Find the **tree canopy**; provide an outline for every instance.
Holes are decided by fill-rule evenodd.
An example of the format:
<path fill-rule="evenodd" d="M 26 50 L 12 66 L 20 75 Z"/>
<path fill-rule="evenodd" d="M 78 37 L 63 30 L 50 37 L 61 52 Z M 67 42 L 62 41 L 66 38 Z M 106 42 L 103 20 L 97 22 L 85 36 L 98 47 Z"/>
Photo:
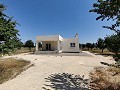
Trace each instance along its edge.
<path fill-rule="evenodd" d="M 120 50 L 120 37 L 117 35 L 110 35 L 112 36 L 108 36 L 105 38 L 105 42 L 106 44 L 109 51 L 110 49 L 110 51 L 115 53 L 117 55 Z"/>
<path fill-rule="evenodd" d="M 102 50 L 102 54 L 103 52 L 103 51 L 106 47 L 105 41 L 103 39 L 99 38 L 97 42 L 97 47 Z"/>
<path fill-rule="evenodd" d="M 120 33 L 120 31 L 118 27 L 120 26 L 120 0 L 97 0 L 97 2 L 93 4 L 93 9 L 89 11 L 92 12 L 99 14 L 99 16 L 95 19 L 97 20 L 101 19 L 102 21 L 106 19 L 108 20 L 112 20 L 115 22 L 111 25 L 113 26 L 104 26 L 102 27 L 107 28 L 114 31 L 118 33 Z"/>
<path fill-rule="evenodd" d="M 92 50 L 95 46 L 95 44 L 93 43 L 86 43 L 86 47 L 88 48 L 88 51 L 90 47 L 91 49 Z"/>
<path fill-rule="evenodd" d="M 34 47 L 34 42 L 32 40 L 28 40 L 26 41 L 24 46 L 26 47 L 30 47 L 29 48 L 31 52 L 31 48 Z"/>
<path fill-rule="evenodd" d="M 16 28 L 17 22 L 12 20 L 14 19 L 13 18 L 8 16 L 5 14 L 4 15 L 4 10 L 6 10 L 6 7 L 2 4 L 0 4 L 0 52 L 4 54 L 7 53 L 14 51 L 14 49 L 20 47 L 21 46 L 21 42 L 19 38 L 17 37 L 19 36 L 18 32 L 19 32 Z"/>

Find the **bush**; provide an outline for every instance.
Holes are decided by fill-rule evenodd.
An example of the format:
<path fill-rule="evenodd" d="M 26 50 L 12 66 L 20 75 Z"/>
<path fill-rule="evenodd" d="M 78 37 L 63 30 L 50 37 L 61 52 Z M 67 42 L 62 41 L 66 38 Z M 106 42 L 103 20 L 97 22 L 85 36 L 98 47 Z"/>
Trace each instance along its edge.
<path fill-rule="evenodd" d="M 117 63 L 118 62 L 120 61 L 120 54 L 116 54 L 118 55 L 113 55 L 113 57 Z"/>
<path fill-rule="evenodd" d="M 24 46 L 29 48 L 29 49 L 31 53 L 31 48 L 34 47 L 34 42 L 32 40 L 28 40 L 26 41 Z"/>

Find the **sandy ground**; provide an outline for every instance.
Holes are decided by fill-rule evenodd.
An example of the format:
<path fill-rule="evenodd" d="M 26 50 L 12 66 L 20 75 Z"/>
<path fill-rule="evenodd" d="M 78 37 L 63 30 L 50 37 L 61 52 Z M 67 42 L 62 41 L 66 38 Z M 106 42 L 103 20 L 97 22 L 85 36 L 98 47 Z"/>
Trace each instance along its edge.
<path fill-rule="evenodd" d="M 30 68 L 23 72 L 15 78 L 4 83 L 0 85 L 0 90 L 43 90 L 42 88 L 46 82 L 45 83 L 45 78 L 46 78 L 50 75 L 56 73 L 69 73 L 77 75 L 85 75 L 85 78 L 88 78 L 89 74 L 89 72 L 93 70 L 93 68 L 99 66 L 104 66 L 99 62 L 107 62 L 112 63 L 114 62 L 112 58 L 110 57 L 104 57 L 100 55 L 97 55 L 97 56 L 88 52 L 84 52 L 90 55 L 86 56 L 68 56 L 46 55 L 41 55 L 27 54 L 23 54 L 12 56 L 8 56 L 4 58 L 8 58 L 11 57 L 24 59 L 26 60 L 30 60 L 33 64 L 34 62 L 34 66 Z"/>

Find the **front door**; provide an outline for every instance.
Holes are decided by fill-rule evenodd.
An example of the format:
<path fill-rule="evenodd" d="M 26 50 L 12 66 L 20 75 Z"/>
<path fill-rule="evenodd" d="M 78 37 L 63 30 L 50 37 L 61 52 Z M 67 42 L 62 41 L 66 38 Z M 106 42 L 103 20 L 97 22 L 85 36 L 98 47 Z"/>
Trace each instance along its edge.
<path fill-rule="evenodd" d="M 51 44 L 46 44 L 46 50 L 51 50 Z"/>

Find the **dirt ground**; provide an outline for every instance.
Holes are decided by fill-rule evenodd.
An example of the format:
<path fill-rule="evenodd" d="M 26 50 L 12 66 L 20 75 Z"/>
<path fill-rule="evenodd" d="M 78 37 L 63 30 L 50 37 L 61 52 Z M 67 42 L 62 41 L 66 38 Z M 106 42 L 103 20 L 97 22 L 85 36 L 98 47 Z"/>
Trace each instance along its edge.
<path fill-rule="evenodd" d="M 84 54 L 79 56 L 80 55 L 44 55 L 26 54 L 22 54 L 11 56 L 7 56 L 3 58 L 8 58 L 10 57 L 22 59 L 26 60 L 30 60 L 33 64 L 34 62 L 34 66 L 30 68 L 23 72 L 15 78 L 4 83 L 0 85 L 0 90 L 48 90 L 42 87 L 47 87 L 47 86 L 44 85 L 47 84 L 46 79 L 44 79 L 48 77 L 52 74 L 61 73 L 67 73 L 75 75 L 83 75 L 86 77 L 84 78 L 89 78 L 89 72 L 93 70 L 95 68 L 93 67 L 103 66 L 105 66 L 99 63 L 101 62 L 105 62 L 112 63 L 115 61 L 111 58 L 113 57 L 104 57 L 100 55 L 95 55 L 86 51 Z M 49 90 L 53 90 L 55 89 L 47 89 Z M 48 86 L 48 88 L 50 88 L 50 86 Z M 86 56 L 85 54 L 86 52 Z"/>

